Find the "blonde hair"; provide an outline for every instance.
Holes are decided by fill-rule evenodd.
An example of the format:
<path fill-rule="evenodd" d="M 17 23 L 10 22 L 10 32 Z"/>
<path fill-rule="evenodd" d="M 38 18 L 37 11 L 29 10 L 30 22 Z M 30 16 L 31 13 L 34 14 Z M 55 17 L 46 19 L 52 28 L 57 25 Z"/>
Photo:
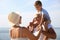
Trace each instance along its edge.
<path fill-rule="evenodd" d="M 19 23 L 20 19 L 21 15 L 20 17 L 17 13 L 14 12 L 11 12 L 8 16 L 8 20 L 14 24 L 15 24 Z"/>

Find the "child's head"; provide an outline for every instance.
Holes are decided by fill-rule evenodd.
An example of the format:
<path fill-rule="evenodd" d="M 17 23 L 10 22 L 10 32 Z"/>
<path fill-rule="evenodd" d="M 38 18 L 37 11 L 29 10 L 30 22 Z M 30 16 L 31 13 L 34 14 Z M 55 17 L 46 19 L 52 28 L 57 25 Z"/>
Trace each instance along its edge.
<path fill-rule="evenodd" d="M 8 20 L 12 23 L 16 25 L 17 24 L 21 24 L 21 16 L 20 16 L 16 13 L 15 12 L 11 12 L 8 16 Z"/>
<path fill-rule="evenodd" d="M 42 5 L 41 1 L 36 1 L 34 5 L 37 11 L 41 11 L 42 9 Z"/>

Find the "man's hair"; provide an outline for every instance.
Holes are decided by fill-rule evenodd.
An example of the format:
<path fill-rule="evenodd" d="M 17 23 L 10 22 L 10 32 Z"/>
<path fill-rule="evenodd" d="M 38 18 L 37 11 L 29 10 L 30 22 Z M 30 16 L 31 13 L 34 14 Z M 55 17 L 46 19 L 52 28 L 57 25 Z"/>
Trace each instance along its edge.
<path fill-rule="evenodd" d="M 35 6 L 40 5 L 38 6 L 42 6 L 42 2 L 40 1 L 36 1 L 35 4 Z"/>

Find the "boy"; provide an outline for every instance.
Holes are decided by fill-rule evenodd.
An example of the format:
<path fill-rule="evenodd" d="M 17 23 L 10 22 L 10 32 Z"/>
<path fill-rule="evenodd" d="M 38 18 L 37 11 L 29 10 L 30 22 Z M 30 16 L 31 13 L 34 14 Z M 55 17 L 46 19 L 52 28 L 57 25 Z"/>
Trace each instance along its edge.
<path fill-rule="evenodd" d="M 45 9 L 42 8 L 42 4 L 41 1 L 36 1 L 34 5 L 38 13 L 42 13 L 43 15 L 43 22 L 44 30 L 42 30 L 43 35 L 45 35 L 44 38 L 44 40 L 48 40 L 49 38 L 54 39 L 56 39 L 56 34 L 51 25 L 51 21 L 48 13 Z"/>
<path fill-rule="evenodd" d="M 40 33 L 40 31 L 38 35 L 39 36 L 35 36 L 26 28 L 18 25 L 22 24 L 21 23 L 21 16 L 20 16 L 14 12 L 13 12 L 9 14 L 8 19 L 10 22 L 14 24 L 11 29 L 10 32 L 10 34 L 11 40 L 29 40 L 27 39 L 34 40 L 38 40 Z"/>

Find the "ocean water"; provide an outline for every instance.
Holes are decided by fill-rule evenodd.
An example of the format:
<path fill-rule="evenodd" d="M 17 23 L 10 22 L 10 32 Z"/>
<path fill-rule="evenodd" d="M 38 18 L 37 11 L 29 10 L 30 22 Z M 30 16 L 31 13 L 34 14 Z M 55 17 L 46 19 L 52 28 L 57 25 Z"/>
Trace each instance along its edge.
<path fill-rule="evenodd" d="M 9 31 L 10 30 L 0 30 L 0 40 L 10 40 Z M 60 40 L 60 28 L 56 28 L 54 29 L 56 32 L 57 36 L 56 40 Z"/>

